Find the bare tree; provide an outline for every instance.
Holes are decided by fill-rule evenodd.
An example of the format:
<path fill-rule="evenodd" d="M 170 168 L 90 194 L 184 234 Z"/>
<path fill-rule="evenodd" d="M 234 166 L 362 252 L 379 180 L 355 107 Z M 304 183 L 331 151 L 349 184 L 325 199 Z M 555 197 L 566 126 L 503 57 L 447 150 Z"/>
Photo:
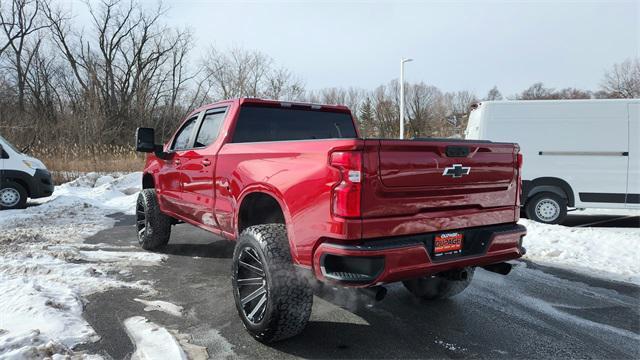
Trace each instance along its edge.
<path fill-rule="evenodd" d="M 263 97 L 286 100 L 299 100 L 304 97 L 304 83 L 286 69 L 275 65 L 275 61 L 264 53 L 237 48 L 233 48 L 226 53 L 214 47 L 210 47 L 202 62 L 203 67 L 202 80 L 207 85 L 206 98 L 210 101 L 230 98 L 245 97 Z"/>
<path fill-rule="evenodd" d="M 592 93 L 593 92 L 584 90 L 568 87 L 557 91 L 558 97 L 561 99 L 588 99 L 592 98 Z"/>
<path fill-rule="evenodd" d="M 503 100 L 503 96 L 502 95 L 498 89 L 497 86 L 495 86 L 491 89 L 490 89 L 484 99 L 486 101 L 490 101 Z"/>
<path fill-rule="evenodd" d="M 528 88 L 524 90 L 521 94 L 517 95 L 517 99 L 522 100 L 539 100 L 558 99 L 560 98 L 553 88 L 546 88 L 542 82 L 537 82 L 539 83 L 535 83 Z"/>
<path fill-rule="evenodd" d="M 425 137 L 432 136 L 436 133 L 444 114 L 444 109 L 443 96 L 440 90 L 434 86 L 427 85 L 422 82 L 407 86 L 407 105 L 408 137 Z"/>
<path fill-rule="evenodd" d="M 191 45 L 189 32 L 169 29 L 159 21 L 166 10 L 161 5 L 150 11 L 133 1 L 128 3 L 118 0 L 104 0 L 97 4 L 88 2 L 93 32 L 89 34 L 74 32 L 67 19 L 49 6 L 46 13 L 51 21 L 55 43 L 65 58 L 74 76 L 86 115 L 85 122 L 91 125 L 92 136 L 100 136 L 108 142 L 118 142 L 124 130 L 130 130 L 141 124 L 166 124 L 157 118 L 156 110 L 161 106 L 168 106 L 170 115 L 175 115 L 175 106 L 179 93 L 189 78 L 185 73 L 184 62 Z"/>
<path fill-rule="evenodd" d="M 18 100 L 18 110 L 24 111 L 25 99 L 26 78 L 33 59 L 33 54 L 37 53 L 37 49 L 41 43 L 41 39 L 36 39 L 32 44 L 28 44 L 31 35 L 35 35 L 41 30 L 49 27 L 49 24 L 42 15 L 43 5 L 40 0 L 12 0 L 9 7 L 2 2 L 0 14 L 0 23 L 6 37 L 6 43 L 0 49 L 0 55 L 8 49 L 11 49 L 10 62 L 13 69 Z M 10 9 L 10 15 L 4 15 L 5 8 Z M 30 45 L 31 49 L 27 49 Z"/>
<path fill-rule="evenodd" d="M 397 138 L 399 135 L 399 112 L 398 81 L 394 80 L 387 85 L 382 85 L 376 88 L 372 93 L 371 98 L 373 103 L 375 127 L 377 131 L 376 137 L 377 136 L 384 138 Z"/>
<path fill-rule="evenodd" d="M 616 64 L 610 70 L 605 73 L 604 78 L 601 83 L 601 90 L 613 98 L 640 98 L 640 57 L 623 61 L 622 63 Z"/>
<path fill-rule="evenodd" d="M 471 106 L 479 101 L 475 94 L 468 91 L 456 91 L 458 92 L 445 93 L 444 98 L 446 112 L 444 121 L 441 124 L 438 135 L 447 137 L 456 135 L 457 136 L 461 135 L 466 126 L 471 109 Z"/>
<path fill-rule="evenodd" d="M 268 73 L 264 90 L 263 91 L 264 96 L 268 98 L 273 99 L 296 101 L 302 100 L 305 94 L 304 83 L 288 70 L 284 68 L 279 68 L 273 70 Z"/>

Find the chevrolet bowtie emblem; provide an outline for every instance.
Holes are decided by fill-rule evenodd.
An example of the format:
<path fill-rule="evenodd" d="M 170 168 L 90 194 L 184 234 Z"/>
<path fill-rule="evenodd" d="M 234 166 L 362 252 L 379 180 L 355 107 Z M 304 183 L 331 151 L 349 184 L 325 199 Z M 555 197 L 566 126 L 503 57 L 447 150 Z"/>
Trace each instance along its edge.
<path fill-rule="evenodd" d="M 455 164 L 450 167 L 445 168 L 442 174 L 442 176 L 451 176 L 454 178 L 459 178 L 470 173 L 470 167 L 465 167 L 460 164 Z"/>

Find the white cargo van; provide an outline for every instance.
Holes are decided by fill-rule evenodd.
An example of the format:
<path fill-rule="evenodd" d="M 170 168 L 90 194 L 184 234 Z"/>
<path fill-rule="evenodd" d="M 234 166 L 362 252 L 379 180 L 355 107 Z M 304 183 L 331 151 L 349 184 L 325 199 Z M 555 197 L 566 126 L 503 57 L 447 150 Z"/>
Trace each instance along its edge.
<path fill-rule="evenodd" d="M 469 139 L 516 142 L 520 145 L 524 160 L 522 176 L 523 181 L 522 202 L 527 217 L 545 223 L 561 223 L 566 214 L 567 207 L 580 208 L 640 208 L 640 99 L 622 99 L 618 100 L 554 100 L 532 101 L 488 101 L 475 105 L 470 115 L 465 137 Z"/>
<path fill-rule="evenodd" d="M 22 153 L 0 135 L 0 210 L 9 209 L 18 209 L 26 207 L 27 198 L 38 198 L 50 196 L 53 192 L 54 188 L 50 174 L 43 163 L 37 159 L 26 155 Z"/>

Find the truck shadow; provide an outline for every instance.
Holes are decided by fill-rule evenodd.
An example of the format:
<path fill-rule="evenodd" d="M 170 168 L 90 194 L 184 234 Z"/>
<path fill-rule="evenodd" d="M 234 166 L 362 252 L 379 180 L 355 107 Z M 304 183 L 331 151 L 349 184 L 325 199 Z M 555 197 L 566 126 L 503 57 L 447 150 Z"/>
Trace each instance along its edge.
<path fill-rule="evenodd" d="M 576 213 L 577 214 L 568 214 L 562 224 L 563 226 L 574 227 L 607 227 L 630 228 L 640 228 L 640 216 L 630 215 L 588 215 Z"/>
<path fill-rule="evenodd" d="M 158 252 L 170 255 L 194 257 L 213 258 L 222 258 L 229 259 L 232 257 L 235 243 L 224 240 L 219 240 L 204 244 L 181 244 L 169 243 Z"/>
<path fill-rule="evenodd" d="M 404 289 L 402 285 L 397 283 L 388 286 L 389 292 L 388 298 L 381 302 L 377 302 L 357 290 L 330 286 L 314 286 L 314 293 L 317 297 L 314 303 L 314 313 L 303 333 L 289 340 L 271 345 L 275 348 L 292 355 L 313 359 L 334 358 L 352 359 L 367 358 L 403 359 L 412 358 L 449 358 L 465 354 L 444 347 L 437 333 L 442 333 L 441 324 L 448 323 L 448 319 L 451 314 L 459 314 L 463 305 L 463 298 L 428 302 L 417 300 Z M 453 321 L 448 324 L 449 331 L 464 331 Z"/>

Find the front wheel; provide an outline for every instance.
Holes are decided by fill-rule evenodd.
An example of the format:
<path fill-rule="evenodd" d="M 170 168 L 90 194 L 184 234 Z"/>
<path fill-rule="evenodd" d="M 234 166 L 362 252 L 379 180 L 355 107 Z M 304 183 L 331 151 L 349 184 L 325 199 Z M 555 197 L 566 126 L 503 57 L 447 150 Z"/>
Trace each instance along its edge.
<path fill-rule="evenodd" d="M 139 194 L 136 205 L 136 228 L 139 243 L 144 250 L 156 250 L 166 245 L 169 241 L 171 230 L 172 218 L 166 215 L 161 212 L 157 200 L 155 189 L 144 189 Z"/>
<path fill-rule="evenodd" d="M 417 297 L 424 300 L 433 300 L 449 298 L 459 294 L 469 286 L 472 280 L 475 270 L 472 266 L 468 268 L 465 268 L 466 276 L 464 280 L 451 280 L 446 277 L 437 275 L 404 281 L 403 284 L 407 290 Z"/>
<path fill-rule="evenodd" d="M 527 201 L 525 208 L 527 218 L 541 223 L 552 224 L 558 224 L 562 222 L 566 216 L 567 212 L 567 201 L 557 194 L 550 192 L 543 192 L 534 196 L 534 197 Z"/>
<path fill-rule="evenodd" d="M 307 280 L 297 272 L 292 262 L 285 226 L 281 224 L 253 225 L 242 232 L 233 254 L 232 283 L 237 311 L 246 329 L 253 337 L 262 342 L 269 343 L 295 336 L 305 328 L 312 310 L 313 292 Z"/>
<path fill-rule="evenodd" d="M 6 181 L 6 183 L 0 185 L 0 210 L 7 209 L 5 210 L 14 209 L 22 209 L 26 208 L 27 197 L 27 193 L 23 186 L 19 184 L 12 181 Z"/>

